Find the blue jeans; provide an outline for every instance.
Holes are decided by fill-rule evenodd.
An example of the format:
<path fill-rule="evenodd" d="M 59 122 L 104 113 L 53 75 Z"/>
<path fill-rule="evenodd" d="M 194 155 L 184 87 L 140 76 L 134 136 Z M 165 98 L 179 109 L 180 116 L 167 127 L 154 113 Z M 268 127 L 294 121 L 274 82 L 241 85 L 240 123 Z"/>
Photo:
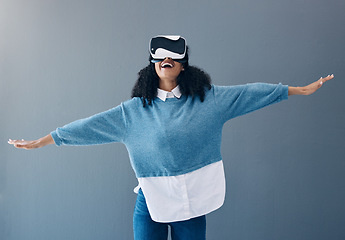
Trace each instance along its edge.
<path fill-rule="evenodd" d="M 134 211 L 133 217 L 134 239 L 137 240 L 166 240 L 168 236 L 168 226 L 172 227 L 171 228 L 171 236 L 172 240 L 206 240 L 206 219 L 205 215 L 195 218 L 189 220 L 176 222 L 166 223 L 161 223 L 153 221 L 150 216 L 146 203 L 144 195 L 140 189 L 138 194 Z"/>

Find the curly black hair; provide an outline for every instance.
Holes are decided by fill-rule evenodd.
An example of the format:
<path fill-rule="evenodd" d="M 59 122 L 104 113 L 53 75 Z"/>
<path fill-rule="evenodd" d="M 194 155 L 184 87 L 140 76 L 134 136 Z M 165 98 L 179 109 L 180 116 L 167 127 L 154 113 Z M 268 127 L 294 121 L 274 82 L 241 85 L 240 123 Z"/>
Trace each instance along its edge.
<path fill-rule="evenodd" d="M 198 96 L 203 103 L 206 91 L 211 89 L 211 79 L 209 75 L 201 69 L 195 66 L 189 66 L 189 55 L 188 57 L 189 50 L 187 46 L 187 51 L 184 59 L 182 59 L 186 61 L 183 64 L 184 71 L 182 71 L 177 78 L 177 82 L 183 95 L 195 97 Z M 153 56 L 150 56 L 149 61 L 150 61 L 149 65 L 139 71 L 137 81 L 134 86 L 132 90 L 132 98 L 136 97 L 140 97 L 143 102 L 143 108 L 147 105 L 152 105 L 152 101 L 157 95 L 157 89 L 159 86 L 159 78 L 155 70 L 155 65 L 151 61 Z"/>

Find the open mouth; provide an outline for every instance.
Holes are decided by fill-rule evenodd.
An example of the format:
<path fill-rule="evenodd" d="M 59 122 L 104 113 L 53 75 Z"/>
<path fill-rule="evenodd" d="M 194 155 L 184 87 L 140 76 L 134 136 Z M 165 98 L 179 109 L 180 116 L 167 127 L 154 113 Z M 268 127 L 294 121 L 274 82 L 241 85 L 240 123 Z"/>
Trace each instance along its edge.
<path fill-rule="evenodd" d="M 173 64 L 168 62 L 165 62 L 161 64 L 161 67 L 164 68 L 173 68 Z"/>

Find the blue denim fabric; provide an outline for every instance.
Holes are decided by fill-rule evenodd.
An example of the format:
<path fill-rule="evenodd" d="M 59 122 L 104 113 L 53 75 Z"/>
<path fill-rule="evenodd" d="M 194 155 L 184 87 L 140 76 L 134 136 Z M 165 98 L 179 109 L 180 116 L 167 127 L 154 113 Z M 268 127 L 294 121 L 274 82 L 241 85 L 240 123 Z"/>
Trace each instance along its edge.
<path fill-rule="evenodd" d="M 206 240 L 206 215 L 195 218 L 189 220 L 169 223 L 159 223 L 152 220 L 149 213 L 144 196 L 140 188 L 138 195 L 134 211 L 133 219 L 134 237 L 135 240 L 164 240 L 168 238 L 168 226 L 172 227 L 171 228 L 171 236 L 172 240 Z"/>

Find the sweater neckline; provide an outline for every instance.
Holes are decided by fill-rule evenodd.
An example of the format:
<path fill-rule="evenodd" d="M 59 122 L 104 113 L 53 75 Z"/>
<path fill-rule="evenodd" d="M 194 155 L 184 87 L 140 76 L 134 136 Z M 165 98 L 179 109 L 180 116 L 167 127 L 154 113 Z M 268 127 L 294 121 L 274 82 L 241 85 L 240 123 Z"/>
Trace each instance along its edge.
<path fill-rule="evenodd" d="M 153 100 L 157 103 L 167 104 L 176 103 L 183 102 L 186 98 L 186 96 L 185 95 L 181 95 L 181 97 L 179 98 L 173 97 L 175 98 L 166 98 L 166 100 L 164 101 L 161 99 L 157 97 Z"/>

